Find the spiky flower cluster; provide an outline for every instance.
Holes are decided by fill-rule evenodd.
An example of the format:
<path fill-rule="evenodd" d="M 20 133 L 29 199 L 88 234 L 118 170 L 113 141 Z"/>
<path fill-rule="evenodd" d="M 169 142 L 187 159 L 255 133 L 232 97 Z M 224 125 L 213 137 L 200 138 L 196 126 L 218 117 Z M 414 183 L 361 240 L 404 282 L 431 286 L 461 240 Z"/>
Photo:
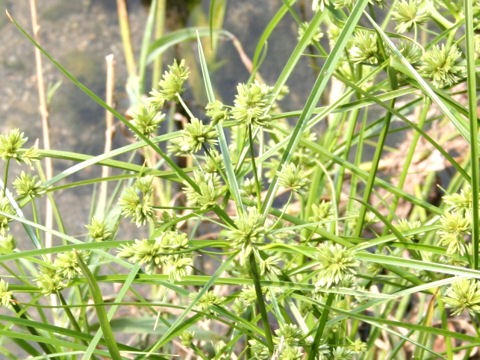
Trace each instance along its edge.
<path fill-rule="evenodd" d="M 446 255 L 455 255 L 453 254 L 464 255 L 466 252 L 465 236 L 469 234 L 471 226 L 469 218 L 458 212 L 447 212 L 440 218 L 439 243 L 440 246 L 446 246 Z"/>
<path fill-rule="evenodd" d="M 80 273 L 81 275 L 80 261 L 86 262 L 87 260 L 88 254 L 84 252 L 80 252 L 73 250 L 68 252 L 60 253 L 53 262 L 46 262 L 40 269 L 39 273 L 36 278 L 36 282 L 42 293 L 47 295 L 58 292 L 65 288 L 71 280 L 76 279 Z"/>
<path fill-rule="evenodd" d="M 12 292 L 8 290 L 8 283 L 6 282 L 2 279 L 0 279 L 0 306 L 7 307 L 9 307 L 11 303 L 12 297 Z"/>
<path fill-rule="evenodd" d="M 234 312 L 238 315 L 242 315 L 247 309 L 247 308 L 251 306 L 255 303 L 256 299 L 256 295 L 255 288 L 252 286 L 248 287 L 246 287 L 242 289 L 240 293 L 235 299 L 232 305 L 232 308 Z"/>
<path fill-rule="evenodd" d="M 91 220 L 90 224 L 84 226 L 87 228 L 88 232 L 88 236 L 94 240 L 99 242 L 108 240 L 111 236 L 112 232 L 109 228 L 105 220 L 103 220 L 97 217 L 93 217 Z"/>
<path fill-rule="evenodd" d="M 448 194 L 443 196 L 443 200 L 449 207 L 449 211 L 458 212 L 467 216 L 471 216 L 471 214 L 473 203 L 473 195 L 471 186 L 468 184 L 461 189 L 460 193 Z"/>
<path fill-rule="evenodd" d="M 422 54 L 422 50 L 419 46 L 414 43 L 410 41 L 400 41 L 397 47 L 399 51 L 406 59 L 412 66 L 418 66 L 421 64 Z"/>
<path fill-rule="evenodd" d="M 406 219 L 400 219 L 397 225 L 397 230 L 403 233 L 404 232 L 415 229 L 421 227 L 421 222 L 419 221 L 410 221 Z M 411 240 L 416 236 L 414 235 L 404 235 L 404 236 L 407 240 Z"/>
<path fill-rule="evenodd" d="M 406 32 L 419 25 L 427 21 L 429 17 L 426 3 L 421 1 L 415 0 L 407 0 L 409 1 L 401 0 L 403 1 L 397 2 L 392 13 L 394 19 L 397 23 L 396 30 L 401 33 Z"/>
<path fill-rule="evenodd" d="M 162 269 L 164 273 L 168 274 L 170 280 L 178 280 L 187 275 L 193 264 L 193 262 L 189 252 L 187 252 L 189 245 L 188 237 L 185 233 L 181 233 L 177 231 L 165 231 L 159 236 L 152 240 L 148 239 L 136 240 L 132 245 L 124 245 L 117 256 L 128 259 L 128 261 L 145 266 L 145 272 L 153 274 L 158 269 Z"/>
<path fill-rule="evenodd" d="M 298 40 L 299 42 L 304 35 L 305 33 L 310 24 L 308 22 L 305 22 L 301 23 L 298 29 L 297 41 Z M 319 26 L 315 31 L 310 41 L 311 43 L 320 41 L 321 39 L 324 35 Z"/>
<path fill-rule="evenodd" d="M 204 210 L 210 209 L 217 204 L 217 200 L 222 193 L 221 182 L 220 177 L 215 173 L 205 173 L 199 170 L 195 170 L 193 173 L 193 180 L 198 187 L 198 191 L 189 184 L 188 183 L 184 189 L 189 206 L 195 207 Z"/>
<path fill-rule="evenodd" d="M 20 175 L 16 179 L 13 184 L 19 197 L 28 197 L 32 199 L 40 195 L 45 191 L 41 182 L 36 175 L 31 175 L 22 171 Z"/>
<path fill-rule="evenodd" d="M 137 226 L 140 226 L 154 219 L 155 213 L 153 206 L 153 186 L 152 188 L 153 177 L 149 176 L 138 179 L 134 185 L 125 188 L 119 200 L 119 207 L 120 205 L 122 216 L 131 217 Z"/>
<path fill-rule="evenodd" d="M 155 135 L 160 124 L 165 119 L 165 115 L 163 114 L 148 102 L 144 103 L 140 102 L 137 106 L 136 110 L 133 111 L 131 115 L 133 120 L 132 119 L 132 124 L 136 127 L 141 134 L 147 137 L 151 137 Z"/>
<path fill-rule="evenodd" d="M 377 41 L 378 41 L 376 33 L 364 30 L 361 30 L 356 32 L 352 40 L 352 45 L 349 50 L 349 54 L 351 61 L 355 63 L 374 64 L 378 64 L 378 52 Z"/>
<path fill-rule="evenodd" d="M 478 280 L 466 279 L 459 279 L 452 283 L 442 300 L 451 308 L 454 315 L 458 315 L 462 313 L 466 310 L 473 315 L 473 314 L 480 313 L 480 285 Z"/>
<path fill-rule="evenodd" d="M 57 270 L 52 263 L 47 263 L 41 267 L 39 273 L 35 279 L 37 284 L 41 291 L 44 295 L 48 295 L 53 294 L 60 291 L 65 288 L 66 284 L 65 279 L 60 274 Z"/>
<path fill-rule="evenodd" d="M 213 290 L 210 290 L 203 294 L 201 298 L 196 302 L 195 307 L 200 311 L 208 315 L 213 315 L 214 313 L 213 306 L 219 306 L 225 303 L 226 299 L 222 296 L 215 294 Z M 192 300 L 196 298 L 197 294 L 191 292 L 190 297 Z"/>
<path fill-rule="evenodd" d="M 228 230 L 225 237 L 232 242 L 232 247 L 241 250 L 240 256 L 242 260 L 242 263 L 244 263 L 255 246 L 264 242 L 265 230 L 263 225 L 264 221 L 264 217 L 260 214 L 256 208 L 250 207 L 246 213 L 242 214 L 236 219 L 234 220 L 235 228 Z"/>
<path fill-rule="evenodd" d="M 77 277 L 81 272 L 80 261 L 86 262 L 87 254 L 82 252 L 72 251 L 61 253 L 56 257 L 53 265 L 57 269 L 57 273 L 65 280 L 69 281 Z"/>
<path fill-rule="evenodd" d="M 330 3 L 330 1 L 328 0 L 312 0 L 312 10 L 315 11 L 319 11 L 317 10 L 323 11 L 325 7 L 329 5 Z"/>
<path fill-rule="evenodd" d="M 275 332 L 276 337 L 275 342 L 280 343 L 284 343 L 291 346 L 296 345 L 302 340 L 304 336 L 303 332 L 299 329 L 297 325 L 293 324 L 285 324 L 280 326 Z"/>
<path fill-rule="evenodd" d="M 0 197 L 0 211 L 7 214 L 14 215 L 15 215 L 15 212 L 10 202 L 7 197 Z M 0 214 L 0 235 L 5 235 L 9 229 L 9 224 L 12 220 L 13 219 L 5 215 Z"/>
<path fill-rule="evenodd" d="M 422 60 L 423 65 L 421 67 L 421 71 L 424 76 L 431 79 L 435 87 L 442 88 L 454 85 L 456 83 L 465 76 L 465 67 L 459 63 L 463 55 L 455 45 L 447 46 L 443 44 L 441 45 L 434 45 L 423 55 Z"/>
<path fill-rule="evenodd" d="M 293 163 L 288 163 L 290 164 L 285 165 L 282 169 L 278 174 L 279 180 L 279 185 L 291 190 L 292 191 L 300 194 L 304 193 L 307 187 L 308 183 L 308 179 L 303 168 Z"/>
<path fill-rule="evenodd" d="M 358 266 L 358 262 L 355 258 L 355 254 L 354 252 L 339 245 L 322 244 L 318 249 L 316 259 L 319 263 L 319 269 L 317 275 L 316 287 L 327 287 L 327 288 L 340 285 L 343 281 L 347 280 L 356 273 L 356 269 Z"/>
<path fill-rule="evenodd" d="M 0 253 L 5 251 L 9 252 L 13 251 L 16 247 L 16 241 L 14 237 L 10 234 L 3 234 L 5 235 L 0 234 Z"/>
<path fill-rule="evenodd" d="M 32 160 L 39 160 L 38 150 L 34 147 L 31 148 L 24 151 L 21 151 L 22 146 L 29 140 L 25 137 L 23 132 L 18 129 L 12 129 L 9 133 L 0 135 L 0 158 L 7 160 L 14 159 L 19 163 L 23 162 L 27 164 L 27 165 L 31 165 Z"/>
<path fill-rule="evenodd" d="M 179 64 L 175 59 L 173 64 L 168 66 L 168 71 L 165 71 L 158 85 L 150 94 L 149 102 L 156 108 L 159 109 L 163 107 L 165 101 L 171 101 L 176 99 L 177 94 L 181 94 L 184 90 L 183 86 L 184 82 L 188 79 L 189 71 L 185 64 L 185 60 L 182 59 Z"/>
<path fill-rule="evenodd" d="M 237 87 L 237 94 L 234 101 L 234 106 L 231 113 L 234 120 L 243 125 L 257 125 L 263 127 L 268 127 L 270 119 L 269 108 L 270 103 L 272 100 L 272 92 L 273 88 L 262 83 L 256 82 L 249 84 L 239 84 Z"/>
<path fill-rule="evenodd" d="M 206 115 L 211 119 L 211 123 L 212 125 L 216 125 L 218 123 L 228 120 L 230 116 L 230 111 L 221 101 L 217 100 L 213 102 L 209 102 L 205 108 L 206 112 Z"/>
<path fill-rule="evenodd" d="M 172 140 L 169 149 L 173 154 L 182 155 L 192 154 L 201 150 L 203 146 L 211 146 L 217 144 L 217 133 L 215 129 L 212 125 L 204 125 L 202 121 L 197 118 L 192 118 L 190 122 L 186 124 L 184 129 L 181 132 L 181 136 Z"/>
<path fill-rule="evenodd" d="M 332 203 L 329 201 L 322 200 L 317 204 L 313 204 L 311 210 L 312 210 L 312 214 L 309 219 L 310 221 L 315 222 L 326 221 L 332 218 L 334 214 L 333 211 L 332 207 Z"/>

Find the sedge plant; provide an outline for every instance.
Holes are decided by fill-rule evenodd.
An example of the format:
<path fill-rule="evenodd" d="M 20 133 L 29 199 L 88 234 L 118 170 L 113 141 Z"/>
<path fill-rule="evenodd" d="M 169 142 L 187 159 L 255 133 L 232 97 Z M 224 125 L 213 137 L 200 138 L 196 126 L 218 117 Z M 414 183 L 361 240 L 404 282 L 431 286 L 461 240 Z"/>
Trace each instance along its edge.
<path fill-rule="evenodd" d="M 64 68 L 11 17 L 13 24 L 72 82 L 112 114 L 132 132 L 133 143 L 96 156 L 30 147 L 27 139 L 19 129 L 6 130 L 0 137 L 0 156 L 3 168 L 0 208 L 0 264 L 4 272 L 0 281 L 1 330 L 0 353 L 13 360 L 12 345 L 34 359 L 168 359 L 172 358 L 217 359 L 466 359 L 475 354 L 480 344 L 479 198 L 477 102 L 477 71 L 480 54 L 480 2 L 472 0 L 360 0 L 356 1 L 324 0 L 302 1 L 283 1 L 260 37 L 253 57 L 249 81 L 238 83 L 233 101 L 226 100 L 215 88 L 198 31 L 196 45 L 206 101 L 201 110 L 190 108 L 187 96 L 191 60 L 174 59 L 148 92 L 143 78 L 130 120 L 104 102 Z M 55 228 L 45 228 L 35 204 L 38 199 L 72 187 L 95 186 L 106 181 L 117 183 L 101 216 L 92 215 L 82 235 L 67 233 L 58 212 Z M 260 75 L 268 41 L 282 20 L 291 17 L 299 32 L 277 80 L 267 84 Z M 316 78 L 302 108 L 290 109 L 281 101 L 290 95 L 286 86 L 305 56 L 316 57 Z M 35 163 L 42 158 L 73 160 L 75 164 L 45 181 Z M 118 174 L 76 183 L 69 181 L 72 175 L 94 165 L 115 168 Z M 149 57 L 159 53 L 146 35 L 139 72 L 144 75 Z M 165 132 L 164 121 L 172 122 L 175 110 L 184 113 L 186 120 L 176 129 L 171 126 Z M 143 163 L 115 159 L 118 155 L 139 153 L 146 159 Z M 126 237 L 121 230 L 125 222 L 136 228 L 138 236 Z M 408 140 L 395 147 L 388 142 L 404 133 Z M 52 247 L 44 246 L 46 232 L 59 241 Z M 15 161 L 22 171 L 15 179 L 9 170 Z M 58 297 L 57 305 L 46 305 L 45 296 Z M 437 183 L 441 171 L 449 173 L 447 182 Z M 214 36 L 214 29 L 203 30 L 202 36 Z M 227 4 L 211 0 L 210 9 Z M 153 30 L 153 9 L 147 27 Z M 163 43 L 192 40 L 190 36 Z M 11 230 L 14 223 L 23 225 L 19 231 Z M 453 143 L 462 155 L 452 155 Z M 218 37 L 210 46 L 219 46 Z"/>

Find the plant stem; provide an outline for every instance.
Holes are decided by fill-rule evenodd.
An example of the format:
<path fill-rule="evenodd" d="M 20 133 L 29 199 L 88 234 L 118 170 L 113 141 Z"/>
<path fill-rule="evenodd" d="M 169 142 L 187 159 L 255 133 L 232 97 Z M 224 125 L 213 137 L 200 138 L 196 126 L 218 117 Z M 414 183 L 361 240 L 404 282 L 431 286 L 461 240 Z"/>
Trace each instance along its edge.
<path fill-rule="evenodd" d="M 388 112 L 385 117 L 385 122 L 379 137 L 372 162 L 372 167 L 370 170 L 363 198 L 364 203 L 368 203 L 370 198 L 378 168 L 378 167 L 382 153 L 389 130 L 392 117 L 392 113 Z M 366 206 L 362 205 L 359 214 L 354 235 L 356 237 L 360 237 L 363 230 L 364 222 L 367 209 Z M 394 91 L 397 87 L 396 80 L 394 70 L 389 69 L 388 72 L 392 89 Z M 390 102 L 390 108 L 394 109 L 396 100 L 394 97 Z"/>
<path fill-rule="evenodd" d="M 37 224 L 39 223 L 38 214 L 36 207 L 34 198 L 31 198 L 32 210 L 33 221 Z M 37 238 L 40 242 L 40 232 L 38 228 L 35 229 Z M 51 255 L 49 258 L 47 255 L 47 259 L 51 259 Z M 43 245 L 47 248 L 46 244 Z"/>
<path fill-rule="evenodd" d="M 158 0 L 157 5 L 155 16 L 155 40 L 159 39 L 163 36 L 165 24 L 166 12 L 166 0 Z M 161 78 L 162 68 L 162 55 L 160 55 L 155 58 L 153 65 L 153 69 L 152 82 L 153 88 L 156 88 Z"/>
<path fill-rule="evenodd" d="M 478 140 L 477 106 L 476 85 L 476 75 L 475 52 L 474 35 L 473 12 L 473 7 L 472 0 L 465 0 L 464 6 L 466 29 L 467 70 L 468 103 L 470 130 L 470 135 L 471 175 L 472 201 L 473 202 L 472 211 L 472 232 L 473 254 L 473 261 L 472 265 L 474 269 L 478 269 L 479 265 L 479 213 L 479 193 L 480 189 L 479 178 L 479 168 L 478 157 L 479 155 Z"/>
<path fill-rule="evenodd" d="M 128 17 L 128 12 L 126 0 L 117 0 L 117 4 L 118 16 L 120 27 L 125 59 L 126 62 L 128 75 L 131 77 L 135 76 L 136 68 L 134 54 L 131 39 L 130 29 Z"/>
<path fill-rule="evenodd" d="M 25 313 L 18 304 L 15 299 L 13 299 L 12 304 L 14 311 L 19 317 L 25 320 L 29 320 Z M 51 349 L 51 345 L 40 342 L 38 344 L 46 354 L 51 354 L 56 352 L 56 349 Z M 26 326 L 27 330 L 33 335 L 40 336 L 42 336 L 36 329 L 30 326 Z"/>
<path fill-rule="evenodd" d="M 315 360 L 317 352 L 323 333 L 326 323 L 328 319 L 328 315 L 329 311 L 328 308 L 332 305 L 335 295 L 334 293 L 329 293 L 326 301 L 326 305 L 321 315 L 313 343 L 312 344 L 307 360 Z"/>
<path fill-rule="evenodd" d="M 272 334 L 269 322 L 262 291 L 259 277 L 257 264 L 253 253 L 251 253 L 249 257 L 251 275 L 254 282 L 255 289 L 259 308 L 264 328 L 265 336 L 269 350 L 271 355 L 274 348 Z"/>
<path fill-rule="evenodd" d="M 252 164 L 252 168 L 256 185 L 257 193 L 257 202 L 258 210 L 262 209 L 261 208 L 261 190 L 260 181 L 257 173 L 257 169 L 255 160 L 255 156 L 253 143 L 252 128 L 251 123 L 248 127 L 249 142 L 250 152 Z"/>
<path fill-rule="evenodd" d="M 10 162 L 10 158 L 7 158 L 6 161 L 4 172 L 3 188 L 2 193 L 2 197 L 5 197 L 6 195 L 7 184 L 8 178 L 9 166 Z"/>

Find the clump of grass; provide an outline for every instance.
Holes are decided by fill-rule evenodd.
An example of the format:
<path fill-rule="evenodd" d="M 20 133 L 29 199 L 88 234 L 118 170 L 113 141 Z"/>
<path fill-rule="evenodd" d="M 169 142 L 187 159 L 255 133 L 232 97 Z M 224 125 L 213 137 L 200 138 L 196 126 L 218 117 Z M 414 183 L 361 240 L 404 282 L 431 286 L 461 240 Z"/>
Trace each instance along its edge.
<path fill-rule="evenodd" d="M 453 359 L 472 356 L 478 347 L 480 292 L 478 207 L 479 203 L 476 62 L 479 57 L 474 18 L 480 6 L 467 0 L 461 6 L 452 1 L 434 0 L 427 5 L 414 1 L 360 1 L 313 1 L 310 22 L 301 22 L 293 1 L 284 3 L 270 23 L 256 49 L 252 69 L 261 72 L 260 53 L 281 19 L 289 13 L 298 23 L 299 39 L 276 82 L 268 85 L 252 74 L 249 82 L 239 84 L 233 104 L 227 104 L 215 93 L 199 36 L 198 52 L 208 103 L 197 114 L 182 97 L 190 72 L 185 61 L 174 61 L 151 91 L 139 93 L 131 122 L 106 104 L 52 58 L 12 19 L 14 23 L 68 78 L 133 131 L 135 143 L 95 157 L 26 147 L 27 139 L 16 128 L 0 136 L 0 156 L 5 166 L 0 204 L 0 263 L 6 274 L 0 281 L 0 303 L 9 313 L 2 318 L 0 351 L 11 359 L 9 339 L 31 357 L 139 359 L 193 358 L 204 359 Z M 65 232 L 59 212 L 55 229 L 44 228 L 35 207 L 36 200 L 67 186 L 55 185 L 84 168 L 97 165 L 120 169 L 122 175 L 94 179 L 70 186 L 94 185 L 107 180 L 118 182 L 103 212 L 94 208 L 84 236 L 73 236 Z M 317 79 L 302 109 L 284 109 L 285 86 L 308 46 L 320 59 Z M 395 172 L 388 178 L 382 161 L 398 151 L 385 144 L 399 132 L 393 122 L 403 122 L 403 129 L 414 131 L 413 142 L 400 145 L 399 164 L 386 164 Z M 45 182 L 34 161 L 43 158 L 68 158 L 78 163 Z M 31 239 L 34 250 L 18 249 L 10 228 L 12 222 L 22 223 L 25 233 L 19 236 Z M 435 171 L 456 168 L 435 203 L 429 195 L 437 188 Z M 188 115 L 182 129 L 161 134 L 161 123 L 170 122 L 176 109 Z M 133 153 L 140 148 L 149 160 L 142 165 L 112 159 L 121 153 Z M 144 235 L 129 240 L 119 231 L 122 222 L 132 222 Z M 9 177 L 10 160 L 15 159 L 24 169 L 14 181 Z M 448 151 L 452 139 L 462 143 L 463 156 L 454 158 Z M 47 249 L 44 244 L 45 232 L 53 235 L 64 243 Z M 475 333 L 451 331 L 460 317 Z M 323 93 L 340 88 L 330 103 L 318 103 Z M 448 127 L 448 136 L 436 136 L 440 126 Z M 46 305 L 45 295 L 58 299 L 55 305 Z M 26 218 L 22 210 L 31 206 L 33 219 Z M 110 283 L 122 284 L 118 293 L 111 292 Z M 127 343 L 120 340 L 120 332 L 131 336 Z M 376 21 L 380 12 L 385 16 L 382 25 Z M 368 157 L 367 146 L 374 147 L 373 156 Z M 141 57 L 148 56 L 148 40 Z M 437 152 L 447 164 L 438 164 Z M 147 36 L 154 23 L 147 23 Z M 335 81 L 343 86 L 328 86 Z"/>

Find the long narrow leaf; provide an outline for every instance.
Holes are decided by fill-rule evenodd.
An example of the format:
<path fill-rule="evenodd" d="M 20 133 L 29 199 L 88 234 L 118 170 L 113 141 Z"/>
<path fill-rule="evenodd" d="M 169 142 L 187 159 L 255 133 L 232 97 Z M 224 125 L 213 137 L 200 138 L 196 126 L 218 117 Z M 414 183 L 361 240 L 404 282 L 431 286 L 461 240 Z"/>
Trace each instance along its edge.
<path fill-rule="evenodd" d="M 294 129 L 289 142 L 280 162 L 278 169 L 280 171 L 285 164 L 290 160 L 299 142 L 306 124 L 312 115 L 320 97 L 326 86 L 353 32 L 356 25 L 361 17 L 362 13 L 369 0 L 359 0 L 355 5 L 332 51 L 321 70 L 318 77 L 308 98 L 303 111 Z M 278 176 L 276 175 L 272 180 L 262 207 L 262 214 L 266 215 L 274 200 L 278 187 Z"/>

